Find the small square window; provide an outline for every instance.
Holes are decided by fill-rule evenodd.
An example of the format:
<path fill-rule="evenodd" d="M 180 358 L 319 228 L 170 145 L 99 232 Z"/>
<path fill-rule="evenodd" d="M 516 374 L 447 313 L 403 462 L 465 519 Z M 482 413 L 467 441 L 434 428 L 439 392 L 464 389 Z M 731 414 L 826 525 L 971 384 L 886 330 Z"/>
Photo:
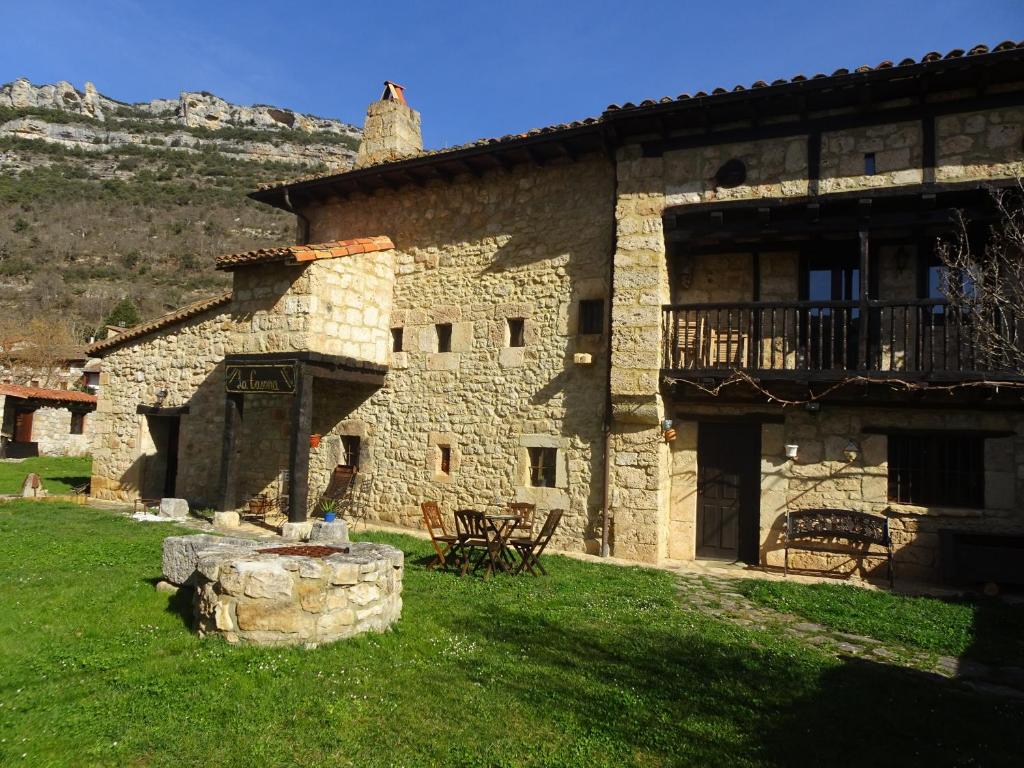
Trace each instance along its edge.
<path fill-rule="evenodd" d="M 84 434 L 85 417 L 84 413 L 71 413 L 70 434 L 75 435 L 80 435 Z"/>
<path fill-rule="evenodd" d="M 556 477 L 555 462 L 558 449 L 543 447 L 528 447 L 530 466 L 530 486 L 555 488 Z"/>
<path fill-rule="evenodd" d="M 359 465 L 360 443 L 360 438 L 357 436 L 341 436 L 341 453 L 339 465 L 354 468 Z"/>
<path fill-rule="evenodd" d="M 392 340 L 392 352 L 399 352 L 403 351 L 404 331 L 402 327 L 391 328 Z"/>
<path fill-rule="evenodd" d="M 873 152 L 864 154 L 864 161 L 865 175 L 875 175 L 876 171 L 876 156 Z"/>
<path fill-rule="evenodd" d="M 604 299 L 590 299 L 579 301 L 579 334 L 592 335 L 600 334 L 604 333 Z"/>
<path fill-rule="evenodd" d="M 448 323 L 444 323 L 435 325 L 437 337 L 437 352 L 451 352 L 452 324 Z"/>
<path fill-rule="evenodd" d="M 510 318 L 507 320 L 508 328 L 508 347 L 525 347 L 525 320 L 521 318 Z"/>
<path fill-rule="evenodd" d="M 447 475 L 451 473 L 451 447 L 446 445 L 439 445 L 439 471 L 443 474 Z"/>

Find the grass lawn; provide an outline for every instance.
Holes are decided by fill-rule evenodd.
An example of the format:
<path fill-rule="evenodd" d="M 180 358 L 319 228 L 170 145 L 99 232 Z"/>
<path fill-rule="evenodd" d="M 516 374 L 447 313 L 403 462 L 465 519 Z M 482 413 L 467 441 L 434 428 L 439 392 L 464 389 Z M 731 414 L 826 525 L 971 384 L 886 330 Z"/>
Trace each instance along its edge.
<path fill-rule="evenodd" d="M 25 477 L 30 473 L 34 472 L 42 477 L 44 488 L 51 494 L 70 494 L 73 488 L 89 481 L 91 474 L 92 457 L 34 457 L 19 462 L 11 461 L 0 461 L 0 494 L 20 494 Z"/>
<path fill-rule="evenodd" d="M 836 630 L 865 636 L 943 655 L 967 656 L 984 662 L 1024 667 L 1024 606 L 1008 604 L 995 599 L 955 600 L 903 596 L 840 584 L 803 584 L 749 579 L 738 584 L 739 591 L 759 604 L 778 610 L 793 613 Z"/>
<path fill-rule="evenodd" d="M 233 647 L 218 639 L 197 640 L 181 616 L 181 601 L 152 589 L 160 573 L 160 541 L 176 530 L 172 525 L 138 523 L 112 513 L 72 505 L 11 502 L 0 508 L 0 766 L 487 766 L 1020 765 L 1024 705 L 962 692 L 956 685 L 878 663 L 837 660 L 788 638 L 723 623 L 680 606 L 672 574 L 547 558 L 549 578 L 463 578 L 425 570 L 429 544 L 407 536 L 371 535 L 401 547 L 407 554 L 403 616 L 395 631 L 311 650 Z"/>

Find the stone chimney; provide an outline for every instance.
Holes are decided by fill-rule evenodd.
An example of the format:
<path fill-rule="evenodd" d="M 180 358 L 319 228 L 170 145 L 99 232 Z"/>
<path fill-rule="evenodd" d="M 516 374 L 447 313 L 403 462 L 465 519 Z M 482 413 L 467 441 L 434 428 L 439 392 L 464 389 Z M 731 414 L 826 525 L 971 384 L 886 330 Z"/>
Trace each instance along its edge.
<path fill-rule="evenodd" d="M 383 95 L 379 100 L 370 104 L 368 108 L 361 141 L 355 161 L 356 168 L 413 156 L 421 153 L 423 148 L 420 124 L 420 114 L 411 108 L 405 100 L 403 86 L 385 80 Z"/>

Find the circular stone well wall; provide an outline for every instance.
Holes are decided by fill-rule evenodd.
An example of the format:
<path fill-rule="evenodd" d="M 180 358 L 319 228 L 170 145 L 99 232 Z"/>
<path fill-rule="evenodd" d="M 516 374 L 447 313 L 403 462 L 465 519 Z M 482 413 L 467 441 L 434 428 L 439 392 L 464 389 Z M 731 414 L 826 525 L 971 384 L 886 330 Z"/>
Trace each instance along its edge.
<path fill-rule="evenodd" d="M 343 545 L 347 552 L 335 547 L 280 545 L 263 549 L 231 549 L 208 553 L 199 560 L 197 571 L 196 626 L 200 636 L 217 632 L 231 642 L 273 645 L 319 645 L 366 632 L 382 632 L 401 617 L 401 596 L 404 559 L 402 551 L 387 545 L 362 542 Z"/>

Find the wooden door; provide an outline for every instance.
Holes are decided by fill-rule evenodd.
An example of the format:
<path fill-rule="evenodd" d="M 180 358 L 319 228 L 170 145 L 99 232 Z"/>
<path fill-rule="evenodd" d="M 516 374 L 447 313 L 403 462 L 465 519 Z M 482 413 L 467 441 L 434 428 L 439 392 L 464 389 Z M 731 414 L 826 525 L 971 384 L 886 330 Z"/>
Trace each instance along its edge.
<path fill-rule="evenodd" d="M 759 541 L 760 451 L 760 424 L 700 422 L 698 434 L 698 477 L 696 551 L 697 557 L 757 562 Z"/>
<path fill-rule="evenodd" d="M 24 443 L 32 442 L 33 422 L 33 412 L 29 411 L 16 412 L 15 419 L 15 433 L 14 438 L 15 442 Z"/>

